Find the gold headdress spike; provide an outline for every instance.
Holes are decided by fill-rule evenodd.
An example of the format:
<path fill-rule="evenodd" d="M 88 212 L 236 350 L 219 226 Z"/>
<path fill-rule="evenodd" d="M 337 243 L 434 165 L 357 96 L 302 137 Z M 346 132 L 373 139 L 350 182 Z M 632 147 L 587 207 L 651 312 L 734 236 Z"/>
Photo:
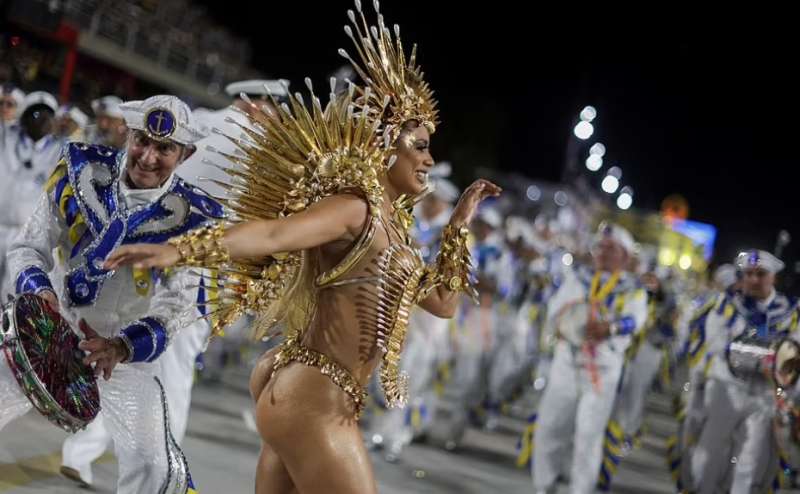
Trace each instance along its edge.
<path fill-rule="evenodd" d="M 235 153 L 221 153 L 232 165 L 220 166 L 230 177 L 229 182 L 213 181 L 226 190 L 225 205 L 231 213 L 230 219 L 233 223 L 254 219 L 273 219 L 301 212 L 316 201 L 345 189 L 360 189 L 376 215 L 384 194 L 378 177 L 387 163 L 391 163 L 389 152 L 380 142 L 382 114 L 385 107 L 366 103 L 373 100 L 370 88 L 359 95 L 351 83 L 345 93 L 333 96 L 324 109 L 318 97 L 314 94 L 310 79 L 305 79 L 310 93 L 310 104 L 306 104 L 301 93 L 289 94 L 287 102 L 280 104 L 270 96 L 276 111 L 271 113 L 264 109 L 249 116 L 249 125 L 243 125 L 231 119 L 244 135 L 240 138 L 226 136 L 239 150 Z M 269 309 L 279 300 L 286 296 L 297 279 L 302 261 L 303 252 L 287 252 L 244 263 L 221 262 L 211 267 L 217 270 L 217 283 L 208 290 L 214 292 L 208 303 L 215 334 L 221 334 L 223 328 L 245 313 L 266 317 L 265 323 L 272 324 L 282 317 Z"/>
<path fill-rule="evenodd" d="M 424 80 L 424 74 L 416 63 L 416 45 L 414 45 L 409 58 L 405 58 L 398 25 L 394 25 L 394 37 L 385 24 L 379 9 L 379 2 L 375 0 L 373 4 L 377 17 L 377 26 L 369 26 L 362 10 L 360 0 L 355 0 L 355 6 L 360 18 L 360 24 L 352 10 L 348 10 L 348 16 L 356 32 L 348 25 L 344 27 L 346 34 L 353 40 L 361 65 L 356 61 L 343 49 L 339 49 L 339 54 L 350 61 L 357 73 L 372 92 L 372 97 L 378 106 L 388 97 L 388 110 L 384 116 L 384 137 L 386 146 L 394 144 L 406 122 L 413 120 L 426 127 L 430 134 L 434 132 L 438 123 L 437 103 L 429 86 Z"/>

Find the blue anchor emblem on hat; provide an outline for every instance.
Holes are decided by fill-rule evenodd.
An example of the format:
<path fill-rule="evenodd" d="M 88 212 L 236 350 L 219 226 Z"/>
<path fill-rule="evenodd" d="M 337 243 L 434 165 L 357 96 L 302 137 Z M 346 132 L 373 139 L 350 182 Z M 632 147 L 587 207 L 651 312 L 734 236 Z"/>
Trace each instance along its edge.
<path fill-rule="evenodd" d="M 173 113 L 163 108 L 156 108 L 148 112 L 145 117 L 145 127 L 148 133 L 153 137 L 162 139 L 171 136 L 175 130 L 175 119 Z"/>

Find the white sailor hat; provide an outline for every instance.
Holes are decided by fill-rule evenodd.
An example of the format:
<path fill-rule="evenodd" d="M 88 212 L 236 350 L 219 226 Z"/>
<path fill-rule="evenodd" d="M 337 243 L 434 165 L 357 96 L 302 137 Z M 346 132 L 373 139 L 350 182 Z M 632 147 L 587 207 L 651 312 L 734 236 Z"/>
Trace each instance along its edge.
<path fill-rule="evenodd" d="M 11 84 L 0 84 L 0 95 L 9 95 L 16 102 L 17 108 L 21 108 L 24 103 L 25 93 L 18 88 Z"/>
<path fill-rule="evenodd" d="M 65 104 L 60 106 L 56 112 L 56 116 L 59 117 L 68 116 L 72 120 L 80 127 L 82 128 L 87 126 L 89 122 L 89 117 L 82 111 L 77 107 L 73 105 L 69 104 Z"/>
<path fill-rule="evenodd" d="M 737 280 L 737 268 L 732 264 L 726 263 L 721 265 L 714 271 L 713 280 L 717 284 L 726 288 L 734 284 Z"/>
<path fill-rule="evenodd" d="M 614 223 L 603 221 L 600 224 L 593 240 L 593 246 L 598 244 L 603 238 L 610 238 L 624 248 L 628 254 L 633 254 L 635 249 L 635 242 L 632 235 L 624 228 Z"/>
<path fill-rule="evenodd" d="M 287 97 L 288 93 L 289 81 L 285 79 L 267 80 L 256 79 L 254 80 L 247 80 L 234 82 L 227 85 L 225 91 L 230 97 L 237 97 L 242 93 L 249 95 L 265 96 L 271 94 L 274 98 L 279 99 Z"/>
<path fill-rule="evenodd" d="M 171 140 L 183 145 L 191 145 L 206 136 L 197 124 L 194 116 L 187 104 L 175 96 L 169 95 L 156 95 L 141 101 L 131 101 L 122 103 L 120 107 L 127 126 L 131 129 L 143 131 L 151 138 L 157 140 Z"/>
<path fill-rule="evenodd" d="M 778 273 L 785 267 L 784 263 L 772 254 L 763 250 L 752 249 L 741 252 L 737 255 L 735 263 L 737 268 L 741 270 L 752 268 L 761 268 L 772 273 Z"/>
<path fill-rule="evenodd" d="M 29 108 L 36 105 L 44 105 L 51 109 L 54 113 L 57 111 L 58 105 L 56 98 L 50 93 L 43 91 L 35 91 L 25 95 L 20 112 L 21 115 Z"/>
<path fill-rule="evenodd" d="M 96 99 L 91 102 L 91 107 L 96 116 L 103 114 L 115 118 L 124 118 L 124 116 L 120 106 L 123 102 L 119 97 L 112 95 L 108 95 L 100 98 Z"/>

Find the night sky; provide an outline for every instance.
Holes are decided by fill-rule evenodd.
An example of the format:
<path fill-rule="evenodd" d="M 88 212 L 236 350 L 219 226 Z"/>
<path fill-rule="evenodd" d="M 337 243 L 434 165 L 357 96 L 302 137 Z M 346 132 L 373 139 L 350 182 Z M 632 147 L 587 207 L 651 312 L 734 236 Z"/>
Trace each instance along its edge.
<path fill-rule="evenodd" d="M 791 61 L 796 61 L 796 42 L 789 31 L 742 29 L 720 21 L 688 23 L 641 12 L 638 20 L 581 11 L 577 6 L 570 11 L 533 13 L 510 9 L 453 8 L 454 2 L 384 2 L 381 7 L 388 24 L 399 23 L 405 46 L 417 42 L 421 64 L 440 101 L 442 125 L 433 138 L 432 150 L 436 159 L 453 161 L 459 186 L 467 185 L 477 165 L 521 172 L 535 179 L 558 180 L 563 166 L 567 139 L 580 109 L 589 103 L 598 109 L 595 137 L 607 146 L 606 162 L 623 168 L 623 183 L 635 188 L 635 207 L 657 210 L 666 194 L 680 193 L 689 200 L 690 218 L 718 226 L 717 263 L 731 258 L 741 247 L 754 246 L 772 250 L 778 230 L 786 228 L 796 237 L 785 253 L 787 260 L 797 259 L 800 232 L 793 217 L 798 186 L 792 175 L 800 153 L 797 92 L 800 85 Z M 344 61 L 335 53 L 340 46 L 352 51 L 350 42 L 342 30 L 351 1 L 269 3 L 269 14 L 249 15 L 244 2 L 204 2 L 219 21 L 252 43 L 255 50 L 253 64 L 270 76 L 290 78 L 293 90 L 303 90 L 302 78 L 309 74 L 319 88 Z"/>

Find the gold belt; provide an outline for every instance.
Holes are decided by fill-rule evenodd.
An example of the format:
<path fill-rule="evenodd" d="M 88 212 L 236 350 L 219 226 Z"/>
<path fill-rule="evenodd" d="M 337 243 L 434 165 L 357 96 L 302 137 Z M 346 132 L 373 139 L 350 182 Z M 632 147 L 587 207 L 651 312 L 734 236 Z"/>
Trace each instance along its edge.
<path fill-rule="evenodd" d="M 351 398 L 354 404 L 356 421 L 360 418 L 366 402 L 367 392 L 346 368 L 337 362 L 325 355 L 302 345 L 293 338 L 289 338 L 283 344 L 280 351 L 276 356 L 273 374 L 293 361 L 309 366 L 318 368 L 322 374 L 327 376 Z"/>

